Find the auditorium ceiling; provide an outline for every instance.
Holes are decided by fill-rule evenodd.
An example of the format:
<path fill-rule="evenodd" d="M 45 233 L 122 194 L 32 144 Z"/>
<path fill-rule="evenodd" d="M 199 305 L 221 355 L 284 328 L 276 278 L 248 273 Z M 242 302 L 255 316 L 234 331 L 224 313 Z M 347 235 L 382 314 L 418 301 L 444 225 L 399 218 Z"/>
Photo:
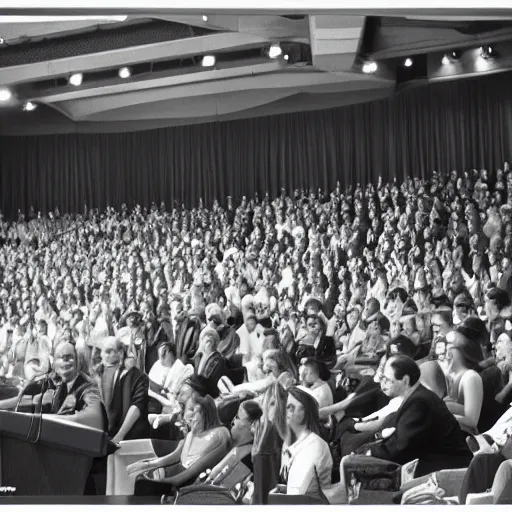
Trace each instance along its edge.
<path fill-rule="evenodd" d="M 360 12 L 320 14 L 297 13 L 245 14 L 158 11 L 138 12 L 95 12 L 80 13 L 32 11 L 25 13 L 0 8 L 0 101 L 0 134 L 90 133 L 131 131 L 330 108 L 387 98 L 409 88 L 443 80 L 457 80 L 512 69 L 512 11 L 445 11 L 442 15 L 427 11 Z"/>

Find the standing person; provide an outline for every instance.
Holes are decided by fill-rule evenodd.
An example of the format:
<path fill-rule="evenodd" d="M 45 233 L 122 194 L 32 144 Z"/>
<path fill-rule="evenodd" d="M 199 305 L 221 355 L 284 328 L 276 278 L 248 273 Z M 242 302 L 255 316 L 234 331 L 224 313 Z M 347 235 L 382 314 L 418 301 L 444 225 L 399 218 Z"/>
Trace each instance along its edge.
<path fill-rule="evenodd" d="M 148 404 L 149 379 L 137 367 L 126 368 L 124 364 L 126 357 L 126 347 L 121 341 L 114 337 L 108 337 L 103 341 L 101 354 L 102 362 L 96 370 L 95 378 L 97 382 L 107 411 L 108 421 L 108 432 L 114 442 L 118 443 L 126 439 L 137 439 L 149 437 Z"/>

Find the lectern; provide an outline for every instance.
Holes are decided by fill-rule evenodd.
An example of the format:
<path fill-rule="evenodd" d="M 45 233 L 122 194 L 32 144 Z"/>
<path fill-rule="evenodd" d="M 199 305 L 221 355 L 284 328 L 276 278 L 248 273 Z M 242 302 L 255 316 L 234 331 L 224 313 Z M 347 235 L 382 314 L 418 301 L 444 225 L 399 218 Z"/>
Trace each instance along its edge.
<path fill-rule="evenodd" d="M 82 495 L 91 466 L 94 458 L 105 456 L 107 452 L 108 436 L 102 431 L 61 419 L 46 418 L 37 414 L 18 413 L 7 411 L 0 411 L 0 486 L 11 486 L 16 488 L 16 495 Z"/>

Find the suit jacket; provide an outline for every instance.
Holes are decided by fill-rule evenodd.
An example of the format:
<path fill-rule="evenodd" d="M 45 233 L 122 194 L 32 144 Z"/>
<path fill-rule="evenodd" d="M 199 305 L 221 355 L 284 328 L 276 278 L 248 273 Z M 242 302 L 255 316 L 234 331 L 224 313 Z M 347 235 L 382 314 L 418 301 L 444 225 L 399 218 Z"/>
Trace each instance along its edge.
<path fill-rule="evenodd" d="M 128 370 L 123 369 L 118 372 L 115 379 L 111 402 L 110 404 L 105 404 L 107 410 L 108 420 L 108 433 L 111 437 L 115 436 L 121 427 L 128 412 L 129 408 L 133 405 L 137 407 L 140 412 L 140 416 L 124 439 L 126 440 L 135 439 L 140 439 L 149 437 L 150 429 L 148 418 L 148 409 L 149 399 L 148 395 L 149 387 L 149 378 L 136 367 L 133 367 Z"/>
<path fill-rule="evenodd" d="M 429 465 L 438 469 L 449 466 L 447 460 L 451 457 L 463 457 L 470 454 L 465 442 L 465 436 L 453 414 L 449 411 L 444 401 L 431 391 L 420 384 L 402 404 L 398 411 L 387 418 L 382 428 L 395 427 L 395 431 L 388 439 L 370 449 L 372 456 L 400 464 L 404 464 L 417 458 L 420 459 L 420 464 L 429 461 Z"/>

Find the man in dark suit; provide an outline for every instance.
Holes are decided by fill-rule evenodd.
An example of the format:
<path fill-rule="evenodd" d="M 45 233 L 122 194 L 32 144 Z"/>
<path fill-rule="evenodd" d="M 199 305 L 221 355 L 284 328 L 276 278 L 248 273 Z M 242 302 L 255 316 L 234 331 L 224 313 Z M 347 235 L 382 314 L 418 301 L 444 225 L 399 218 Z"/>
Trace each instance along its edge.
<path fill-rule="evenodd" d="M 150 428 L 148 420 L 149 386 L 149 378 L 134 366 L 129 369 L 125 368 L 124 363 L 126 355 L 126 347 L 121 341 L 114 337 L 108 337 L 103 341 L 101 354 L 102 362 L 98 367 L 96 377 L 107 412 L 108 420 L 108 432 L 115 444 L 123 440 L 138 439 L 149 437 Z"/>
<path fill-rule="evenodd" d="M 376 435 L 377 442 L 363 448 L 364 455 L 349 455 L 342 460 L 341 468 L 342 481 L 353 472 L 353 468 L 367 468 L 362 473 L 378 479 L 377 467 L 389 468 L 391 462 L 399 466 L 419 458 L 415 476 L 421 476 L 437 470 L 467 466 L 472 456 L 465 442 L 465 436 L 455 418 L 450 412 L 442 399 L 419 383 L 420 371 L 415 361 L 404 355 L 397 355 L 387 360 L 381 380 L 382 391 L 390 398 L 402 397 L 403 401 L 399 409 L 387 417 L 380 433 Z"/>

